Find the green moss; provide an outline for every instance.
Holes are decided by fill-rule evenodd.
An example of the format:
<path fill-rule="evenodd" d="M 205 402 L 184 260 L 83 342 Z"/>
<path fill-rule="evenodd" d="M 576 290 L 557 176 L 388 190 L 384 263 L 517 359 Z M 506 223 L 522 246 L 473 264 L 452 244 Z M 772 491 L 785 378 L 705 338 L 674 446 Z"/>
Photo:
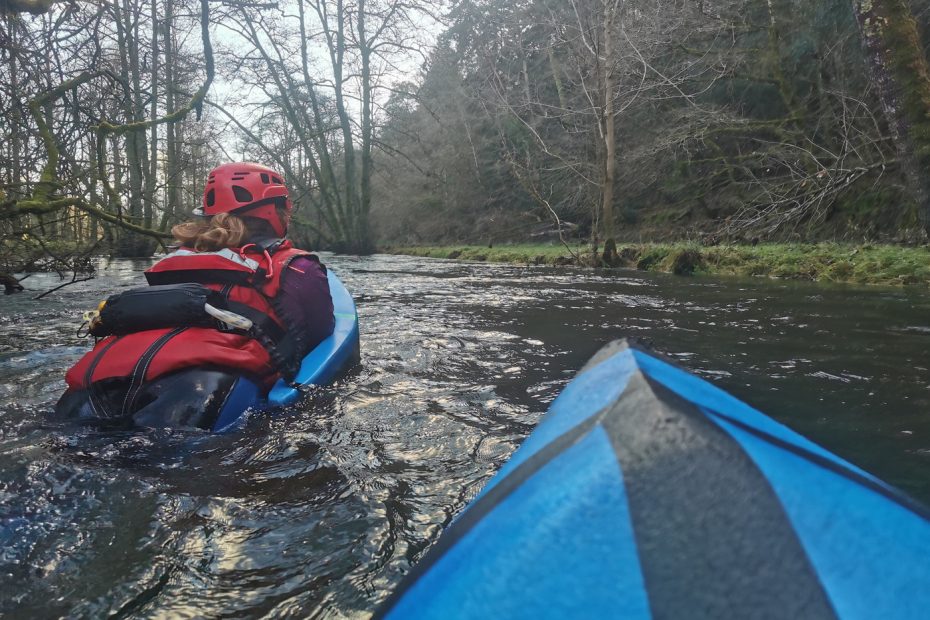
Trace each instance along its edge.
<path fill-rule="evenodd" d="M 763 244 L 755 246 L 723 246 L 707 247 L 684 243 L 652 244 L 620 244 L 618 253 L 624 266 L 642 270 L 675 273 L 681 275 L 697 274 L 769 277 L 867 284 L 900 285 L 930 285 L 930 247 L 916 247 L 828 244 Z M 572 246 L 572 253 L 562 245 L 522 244 L 489 248 L 482 246 L 453 246 L 397 247 L 384 249 L 390 253 L 439 258 L 450 258 L 519 264 L 569 265 L 586 265 L 591 263 L 591 248 L 584 246 Z"/>
<path fill-rule="evenodd" d="M 669 253 L 668 248 L 664 246 L 649 246 L 639 252 L 639 257 L 636 263 L 637 269 L 644 270 L 665 270 L 662 266 Z"/>

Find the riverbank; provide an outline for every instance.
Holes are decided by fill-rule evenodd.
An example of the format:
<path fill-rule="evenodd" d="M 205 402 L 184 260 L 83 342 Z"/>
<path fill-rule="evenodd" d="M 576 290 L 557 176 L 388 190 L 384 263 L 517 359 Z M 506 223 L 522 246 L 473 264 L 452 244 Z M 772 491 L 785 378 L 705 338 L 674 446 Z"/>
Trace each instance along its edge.
<path fill-rule="evenodd" d="M 661 244 L 622 244 L 618 246 L 621 267 L 686 275 L 724 275 L 755 276 L 864 284 L 899 285 L 930 285 L 930 246 L 912 247 L 885 245 L 796 244 L 723 245 L 707 247 L 696 244 L 679 243 Z M 522 244 L 491 247 L 462 245 L 448 246 L 411 246 L 382 248 L 385 253 L 437 258 L 522 264 L 573 266 L 590 265 L 590 249 L 584 246 L 570 246 L 539 244 Z"/>

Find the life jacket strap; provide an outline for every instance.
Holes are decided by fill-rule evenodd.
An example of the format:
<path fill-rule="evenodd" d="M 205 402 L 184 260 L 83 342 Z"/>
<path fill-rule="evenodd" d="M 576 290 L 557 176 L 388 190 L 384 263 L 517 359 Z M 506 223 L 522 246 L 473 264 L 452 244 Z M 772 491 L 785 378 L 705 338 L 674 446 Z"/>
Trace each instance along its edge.
<path fill-rule="evenodd" d="M 127 416 L 133 412 L 137 398 L 142 387 L 149 367 L 155 357 L 171 339 L 190 328 L 182 326 L 162 335 L 159 339 L 152 343 L 139 359 L 133 369 L 121 409 L 121 416 Z"/>
<path fill-rule="evenodd" d="M 273 254 L 281 248 L 281 246 L 285 244 L 287 240 L 286 238 L 279 238 L 273 237 L 271 238 L 259 238 L 250 241 L 250 244 L 255 246 L 260 253 L 268 252 L 269 254 Z"/>
<path fill-rule="evenodd" d="M 297 330 L 283 328 L 273 319 L 268 315 L 249 306 L 238 302 L 228 301 L 226 305 L 228 310 L 244 317 L 252 321 L 253 327 L 249 330 L 248 335 L 256 339 L 266 349 L 276 369 L 288 380 L 294 377 L 299 369 L 300 361 L 297 357 L 300 340 L 293 332 Z"/>
<path fill-rule="evenodd" d="M 112 415 L 107 408 L 104 401 L 97 392 L 97 385 L 92 380 L 94 372 L 106 353 L 111 348 L 120 340 L 121 336 L 116 336 L 108 343 L 102 347 L 100 351 L 89 365 L 84 377 L 84 384 L 87 389 L 89 403 L 95 415 L 102 417 L 109 417 Z"/>
<path fill-rule="evenodd" d="M 227 301 L 225 305 L 227 310 L 245 317 L 253 322 L 253 329 L 257 328 L 268 337 L 277 343 L 285 338 L 286 334 L 286 330 L 280 326 L 277 322 L 268 315 L 252 307 L 242 303 L 233 301 Z"/>

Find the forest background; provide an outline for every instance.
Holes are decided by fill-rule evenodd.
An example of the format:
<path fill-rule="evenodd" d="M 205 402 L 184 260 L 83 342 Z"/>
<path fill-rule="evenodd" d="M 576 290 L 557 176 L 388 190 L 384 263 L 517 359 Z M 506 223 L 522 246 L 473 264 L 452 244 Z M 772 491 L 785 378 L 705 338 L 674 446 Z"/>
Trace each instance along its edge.
<path fill-rule="evenodd" d="M 622 263 L 617 241 L 686 241 L 705 247 L 774 241 L 926 244 L 930 227 L 930 0 L 284 0 L 277 2 L 242 0 L 0 0 L 0 273 L 10 289 L 10 274 L 41 268 L 76 274 L 90 269 L 92 255 L 145 256 L 166 247 L 170 226 L 191 216 L 210 167 L 228 160 L 254 160 L 282 171 L 299 205 L 291 235 L 307 247 L 362 254 L 389 246 L 542 241 L 589 247 L 594 263 Z"/>

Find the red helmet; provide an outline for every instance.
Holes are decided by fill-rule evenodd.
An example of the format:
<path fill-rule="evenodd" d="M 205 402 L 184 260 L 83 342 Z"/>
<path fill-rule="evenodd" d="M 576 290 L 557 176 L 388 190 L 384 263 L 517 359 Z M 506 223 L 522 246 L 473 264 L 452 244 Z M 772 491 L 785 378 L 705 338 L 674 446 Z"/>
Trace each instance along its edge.
<path fill-rule="evenodd" d="M 270 168 L 254 163 L 228 163 L 219 166 L 210 172 L 204 190 L 202 208 L 194 210 L 194 215 L 209 217 L 221 213 L 233 213 L 240 216 L 255 217 L 268 221 L 278 236 L 285 237 L 287 224 L 278 214 L 277 206 L 283 203 L 288 215 L 293 208 L 288 191 L 281 176 Z"/>

